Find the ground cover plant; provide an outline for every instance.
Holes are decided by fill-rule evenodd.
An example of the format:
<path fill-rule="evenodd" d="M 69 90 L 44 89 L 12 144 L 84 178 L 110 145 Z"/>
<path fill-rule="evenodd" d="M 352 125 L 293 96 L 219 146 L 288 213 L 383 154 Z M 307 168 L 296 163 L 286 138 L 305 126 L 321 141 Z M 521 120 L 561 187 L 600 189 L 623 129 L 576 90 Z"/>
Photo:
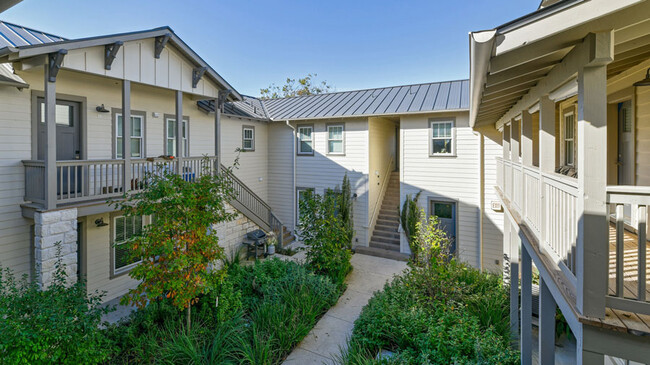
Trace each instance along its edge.
<path fill-rule="evenodd" d="M 374 295 L 356 322 L 348 351 L 341 356 L 341 362 L 347 364 L 519 364 L 519 353 L 510 347 L 508 296 L 499 276 L 482 273 L 454 259 L 447 251 L 449 241 L 433 216 L 427 223 L 422 217 L 417 225 L 413 241 L 416 250 L 407 271 Z M 391 351 L 391 356 L 377 356 L 383 350 Z"/>

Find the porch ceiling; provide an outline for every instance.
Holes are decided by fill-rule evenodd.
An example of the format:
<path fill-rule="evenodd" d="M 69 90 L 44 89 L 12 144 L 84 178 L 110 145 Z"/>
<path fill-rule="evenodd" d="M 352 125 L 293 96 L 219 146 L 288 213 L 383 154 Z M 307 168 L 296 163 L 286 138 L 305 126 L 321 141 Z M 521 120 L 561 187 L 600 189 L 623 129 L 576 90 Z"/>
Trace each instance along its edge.
<path fill-rule="evenodd" d="M 572 25 L 563 23 L 566 19 L 566 14 L 559 13 L 517 28 L 494 31 L 492 43 L 484 42 L 486 48 L 481 53 L 479 41 L 475 40 L 480 33 L 473 33 L 472 48 L 478 50 L 471 55 L 471 66 L 479 69 L 482 61 L 487 72 L 483 75 L 472 73 L 470 82 L 472 90 L 471 113 L 470 123 L 474 126 L 495 124 L 509 112 L 513 106 L 555 68 L 575 46 L 581 42 L 588 33 L 613 29 L 615 44 L 615 60 L 608 67 L 608 78 L 616 75 L 642 62 L 650 57 L 650 20 L 647 16 L 650 12 L 650 2 L 642 1 L 627 1 L 621 7 L 607 14 L 598 12 L 597 5 L 592 2 L 580 3 L 562 13 L 567 13 L 582 10 L 579 14 L 585 13 L 585 19 L 576 19 Z M 546 30 L 547 36 L 543 37 L 538 34 L 541 22 L 545 22 L 547 27 L 553 26 L 556 33 L 551 34 L 553 29 Z M 514 42 L 521 42 L 518 46 Z"/>

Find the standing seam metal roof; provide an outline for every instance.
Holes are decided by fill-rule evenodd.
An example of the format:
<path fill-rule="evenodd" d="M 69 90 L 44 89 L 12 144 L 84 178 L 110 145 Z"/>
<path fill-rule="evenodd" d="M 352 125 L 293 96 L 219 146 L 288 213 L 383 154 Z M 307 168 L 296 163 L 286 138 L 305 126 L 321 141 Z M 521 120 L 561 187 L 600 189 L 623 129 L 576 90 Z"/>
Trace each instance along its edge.
<path fill-rule="evenodd" d="M 65 38 L 51 34 L 14 24 L 2 21 L 0 21 L 0 49 L 7 47 L 17 47 L 35 45 L 57 42 L 66 40 Z"/>

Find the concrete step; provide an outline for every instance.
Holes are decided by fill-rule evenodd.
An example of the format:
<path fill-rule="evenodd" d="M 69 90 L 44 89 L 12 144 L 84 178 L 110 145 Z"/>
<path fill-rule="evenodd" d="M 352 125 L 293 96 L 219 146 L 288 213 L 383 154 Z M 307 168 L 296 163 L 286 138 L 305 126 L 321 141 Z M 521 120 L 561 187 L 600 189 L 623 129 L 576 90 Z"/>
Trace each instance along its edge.
<path fill-rule="evenodd" d="M 397 232 L 400 225 L 396 222 L 390 222 L 390 223 L 382 221 L 382 222 L 377 221 L 377 222 L 374 229 L 377 230 L 385 231 L 390 232 Z"/>
<path fill-rule="evenodd" d="M 371 239 L 371 241 L 375 242 L 380 243 L 390 244 L 399 246 L 400 242 L 399 238 L 392 238 L 380 236 L 373 235 Z"/>
<path fill-rule="evenodd" d="M 398 252 L 400 251 L 400 247 L 399 244 L 392 244 L 380 242 L 378 242 L 371 240 L 369 244 L 369 247 L 374 248 L 384 249 L 386 250 Z"/>
<path fill-rule="evenodd" d="M 373 233 L 373 234 L 372 238 L 379 237 L 399 240 L 400 236 L 400 235 L 397 231 L 393 230 L 383 230 L 375 229 Z"/>
<path fill-rule="evenodd" d="M 380 213 L 378 217 L 379 220 L 384 220 L 399 221 L 399 215 L 396 213 L 398 212 L 391 213 L 393 212 L 386 212 L 380 211 Z"/>
<path fill-rule="evenodd" d="M 408 261 L 409 255 L 389 250 L 382 249 L 378 248 L 361 246 L 356 246 L 354 250 L 357 254 L 361 254 L 366 255 L 391 259 L 399 261 Z"/>

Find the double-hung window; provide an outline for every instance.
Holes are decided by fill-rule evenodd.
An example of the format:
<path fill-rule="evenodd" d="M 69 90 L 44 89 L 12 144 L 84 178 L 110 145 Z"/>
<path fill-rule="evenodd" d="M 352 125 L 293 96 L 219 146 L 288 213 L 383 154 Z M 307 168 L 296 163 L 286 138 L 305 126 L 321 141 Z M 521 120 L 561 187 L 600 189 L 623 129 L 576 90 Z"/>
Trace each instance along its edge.
<path fill-rule="evenodd" d="M 166 154 L 169 155 L 178 156 L 176 142 L 177 135 L 176 120 L 173 118 L 166 118 Z M 182 141 L 183 157 L 189 157 L 189 148 L 188 137 L 189 133 L 188 126 L 188 120 L 184 119 L 182 122 Z"/>
<path fill-rule="evenodd" d="M 571 112 L 565 113 L 563 117 L 563 133 L 564 155 L 564 164 L 570 166 L 575 166 L 575 114 L 572 110 Z"/>
<path fill-rule="evenodd" d="M 140 259 L 133 259 L 131 253 L 131 249 L 128 245 L 132 239 L 142 233 L 144 221 L 142 216 L 115 216 L 113 219 L 113 240 L 112 244 L 113 262 L 113 274 L 115 275 L 123 273 L 129 270 L 142 260 Z"/>
<path fill-rule="evenodd" d="M 431 135 L 431 146 L 430 153 L 432 156 L 445 155 L 452 155 L 455 153 L 454 138 L 454 120 L 445 120 L 443 121 L 430 121 Z"/>
<path fill-rule="evenodd" d="M 131 157 L 140 158 L 144 158 L 144 117 L 141 115 L 131 115 L 131 140 L 130 144 L 131 148 Z M 124 135 L 124 126 L 122 114 L 116 114 L 115 133 L 115 144 L 116 158 L 123 158 L 123 147 L 122 143 Z"/>
<path fill-rule="evenodd" d="M 248 126 L 243 126 L 242 129 L 242 150 L 247 151 L 254 151 L 255 149 L 255 131 L 254 127 Z"/>
<path fill-rule="evenodd" d="M 344 125 L 328 125 L 327 128 L 327 133 L 328 145 L 327 154 L 344 154 Z"/>
<path fill-rule="evenodd" d="M 298 126 L 298 154 L 305 155 L 313 155 L 313 126 Z"/>

